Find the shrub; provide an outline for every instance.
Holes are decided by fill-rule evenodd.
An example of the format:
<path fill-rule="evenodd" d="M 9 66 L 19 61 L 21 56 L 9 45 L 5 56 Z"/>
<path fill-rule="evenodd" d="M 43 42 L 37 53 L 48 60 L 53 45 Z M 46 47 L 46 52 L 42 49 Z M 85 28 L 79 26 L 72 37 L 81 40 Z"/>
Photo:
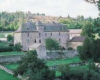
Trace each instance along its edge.
<path fill-rule="evenodd" d="M 68 50 L 73 50 L 73 48 L 71 47 L 69 47 Z"/>
<path fill-rule="evenodd" d="M 51 70 L 50 71 L 48 67 L 45 63 L 44 60 L 39 59 L 37 56 L 31 53 L 29 54 L 28 54 L 22 58 L 21 62 L 20 60 L 20 65 L 17 69 L 16 71 L 15 69 L 15 76 L 17 76 L 19 74 L 24 76 L 28 76 L 29 78 L 29 80 L 54 80 L 55 76 L 55 72 Z"/>
<path fill-rule="evenodd" d="M 0 47 L 0 52 L 8 52 L 13 51 L 13 47 Z"/>
<path fill-rule="evenodd" d="M 14 51 L 21 51 L 22 49 L 22 45 L 20 43 L 16 43 L 14 46 Z"/>
<path fill-rule="evenodd" d="M 29 53 L 32 54 L 37 55 L 37 54 L 36 50 L 30 50 Z"/>
<path fill-rule="evenodd" d="M 7 41 L 13 41 L 13 39 L 14 39 L 12 35 L 8 35 L 7 37 Z"/>

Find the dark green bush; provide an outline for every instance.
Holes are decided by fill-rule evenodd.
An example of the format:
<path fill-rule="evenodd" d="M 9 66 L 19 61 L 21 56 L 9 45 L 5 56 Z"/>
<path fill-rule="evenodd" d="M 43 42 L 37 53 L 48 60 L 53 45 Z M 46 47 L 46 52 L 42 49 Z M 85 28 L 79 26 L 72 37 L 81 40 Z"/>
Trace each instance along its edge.
<path fill-rule="evenodd" d="M 0 52 L 8 52 L 13 51 L 13 47 L 0 47 Z"/>
<path fill-rule="evenodd" d="M 73 48 L 71 47 L 69 47 L 68 50 L 73 50 Z"/>

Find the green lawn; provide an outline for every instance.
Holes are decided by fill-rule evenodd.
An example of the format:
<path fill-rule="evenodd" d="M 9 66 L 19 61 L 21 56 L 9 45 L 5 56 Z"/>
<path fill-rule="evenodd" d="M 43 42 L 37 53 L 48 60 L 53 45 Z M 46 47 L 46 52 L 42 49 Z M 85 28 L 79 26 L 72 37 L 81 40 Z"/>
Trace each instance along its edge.
<path fill-rule="evenodd" d="M 25 53 L 23 52 L 17 52 L 13 51 L 15 52 L 2 52 L 1 51 L 0 56 L 4 55 L 2 56 L 9 55 L 21 55 Z"/>
<path fill-rule="evenodd" d="M 14 77 L 11 75 L 0 69 L 0 80 L 20 80 L 18 78 Z"/>
<path fill-rule="evenodd" d="M 12 70 L 18 69 L 16 68 L 20 65 L 16 63 L 14 64 L 15 63 L 11 64 L 6 64 L 2 65 L 9 69 Z"/>
<path fill-rule="evenodd" d="M 78 58 L 80 57 L 76 57 L 74 58 L 65 59 L 55 60 L 48 60 L 47 63 L 48 66 L 53 66 L 58 65 L 67 64 L 79 62 L 82 61 Z"/>

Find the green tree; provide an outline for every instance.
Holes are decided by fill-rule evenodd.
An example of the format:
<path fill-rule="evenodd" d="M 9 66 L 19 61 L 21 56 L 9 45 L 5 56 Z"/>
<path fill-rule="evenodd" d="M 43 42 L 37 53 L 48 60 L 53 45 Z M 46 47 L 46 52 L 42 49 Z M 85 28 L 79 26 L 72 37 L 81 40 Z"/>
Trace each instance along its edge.
<path fill-rule="evenodd" d="M 20 66 L 16 69 L 18 70 L 15 70 L 15 75 L 17 76 L 19 74 L 24 76 L 29 77 L 29 80 L 54 80 L 55 76 L 55 72 L 51 70 L 50 71 L 48 67 L 45 63 L 44 60 L 42 60 L 38 58 L 37 57 L 37 56 L 32 53 L 27 54 L 25 57 L 24 56 L 20 62 Z"/>
<path fill-rule="evenodd" d="M 83 44 L 83 48 L 84 58 L 86 60 L 91 58 L 92 56 L 91 52 L 90 51 L 90 46 L 91 46 L 90 42 L 90 38 L 86 38 Z"/>
<path fill-rule="evenodd" d="M 60 45 L 59 44 L 57 41 L 51 38 L 47 38 L 45 41 L 46 47 L 48 50 L 59 50 Z"/>
<path fill-rule="evenodd" d="M 83 46 L 79 46 L 78 45 L 77 50 L 79 54 L 79 58 L 82 60 L 84 60 L 85 54 L 84 56 L 83 50 Z"/>
<path fill-rule="evenodd" d="M 100 58 L 100 39 L 97 39 L 97 45 L 96 56 L 97 59 Z"/>
<path fill-rule="evenodd" d="M 94 37 L 93 33 L 94 35 L 93 26 L 94 28 L 93 23 L 89 22 L 85 22 L 87 23 L 83 25 L 85 26 L 82 27 L 82 31 L 81 35 L 83 36 L 90 37 Z"/>
<path fill-rule="evenodd" d="M 14 39 L 12 35 L 8 35 L 7 37 L 7 41 L 13 41 L 13 39 Z"/>

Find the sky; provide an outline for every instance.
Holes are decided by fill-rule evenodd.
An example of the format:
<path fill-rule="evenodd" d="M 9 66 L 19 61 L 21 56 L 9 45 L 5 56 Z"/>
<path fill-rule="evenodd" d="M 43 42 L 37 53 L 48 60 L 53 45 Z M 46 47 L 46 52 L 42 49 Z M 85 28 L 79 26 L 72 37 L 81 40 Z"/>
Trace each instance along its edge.
<path fill-rule="evenodd" d="M 85 18 L 90 17 L 94 18 L 98 17 L 99 12 L 96 6 L 96 5 L 88 3 L 83 0 L 0 0 L 0 12 L 4 11 L 13 12 L 18 11 L 22 11 L 26 12 L 29 11 L 33 13 L 45 13 L 47 15 L 54 16 L 58 16 L 67 17 L 69 15 L 72 17 L 77 17 L 79 15 L 83 15 Z"/>

